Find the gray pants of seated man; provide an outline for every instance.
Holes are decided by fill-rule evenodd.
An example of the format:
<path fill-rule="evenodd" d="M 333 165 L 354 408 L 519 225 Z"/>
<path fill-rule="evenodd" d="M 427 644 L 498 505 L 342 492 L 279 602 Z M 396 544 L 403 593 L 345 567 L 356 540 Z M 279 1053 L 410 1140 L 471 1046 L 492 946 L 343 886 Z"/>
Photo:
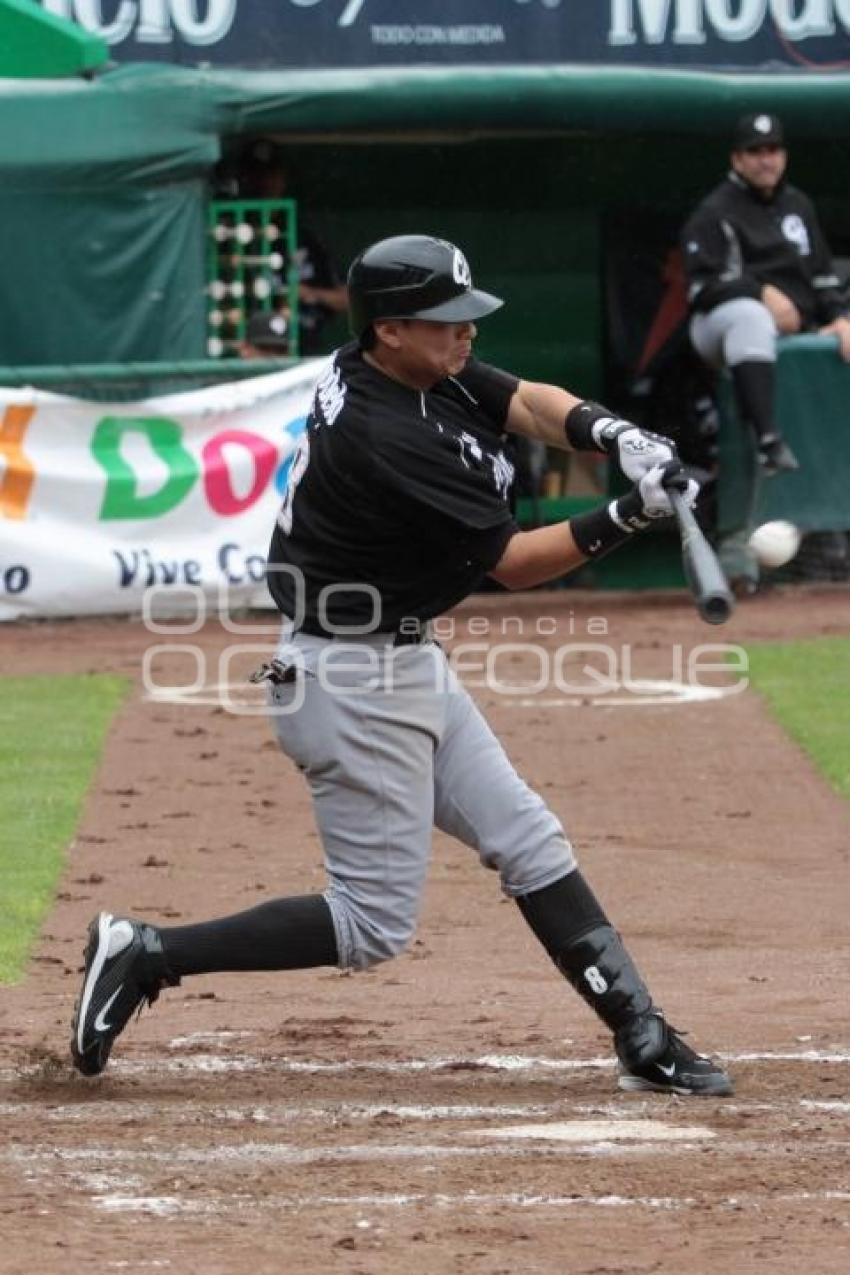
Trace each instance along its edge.
<path fill-rule="evenodd" d="M 743 362 L 775 362 L 778 330 L 770 312 L 764 304 L 753 298 L 737 298 L 723 303 L 706 313 L 697 313 L 692 317 L 689 330 L 692 343 L 702 359 L 717 370 L 723 367 L 732 368 Z"/>

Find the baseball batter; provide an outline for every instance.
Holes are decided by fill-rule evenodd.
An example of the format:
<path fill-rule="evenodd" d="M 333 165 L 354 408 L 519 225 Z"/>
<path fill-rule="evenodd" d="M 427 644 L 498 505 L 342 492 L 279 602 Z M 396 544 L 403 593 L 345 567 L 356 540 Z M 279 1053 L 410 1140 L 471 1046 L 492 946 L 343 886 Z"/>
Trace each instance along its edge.
<path fill-rule="evenodd" d="M 91 924 L 83 983 L 73 1020 L 72 1055 L 78 1069 L 89 1076 L 104 1069 L 114 1041 L 138 1006 L 188 975 L 218 971 L 288 969 L 330 965 L 361 970 L 402 953 L 414 933 L 435 825 L 470 846 L 493 871 L 558 969 L 612 1032 L 623 1089 L 725 1096 L 733 1088 L 722 1067 L 691 1049 L 661 1013 L 617 932 L 577 866 L 574 850 L 556 817 L 519 776 L 429 632 L 428 621 L 466 597 L 486 575 L 513 589 L 551 580 L 616 547 L 671 511 L 666 487 L 676 485 L 692 504 L 697 486 L 685 476 L 670 444 L 555 386 L 524 381 L 472 358 L 475 322 L 501 307 L 501 300 L 474 287 L 464 253 L 444 240 L 416 235 L 390 238 L 365 249 L 348 272 L 353 342 L 339 350 L 320 384 L 270 544 L 268 586 L 285 620 L 277 656 L 261 673 L 269 682 L 270 709 L 281 747 L 307 777 L 323 844 L 328 880 L 324 893 L 271 900 L 246 912 L 203 923 L 169 928 L 103 912 Z M 634 486 L 625 496 L 567 522 L 522 532 L 510 510 L 511 467 L 503 447 L 509 431 L 553 445 L 611 453 Z"/>

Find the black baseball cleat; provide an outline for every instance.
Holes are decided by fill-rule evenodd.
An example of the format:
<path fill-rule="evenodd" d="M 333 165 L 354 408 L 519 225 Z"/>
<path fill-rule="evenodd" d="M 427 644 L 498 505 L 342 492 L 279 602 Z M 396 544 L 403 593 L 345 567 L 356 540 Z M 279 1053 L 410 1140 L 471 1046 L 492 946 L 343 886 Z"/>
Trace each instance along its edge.
<path fill-rule="evenodd" d="M 71 1053 L 75 1067 L 83 1074 L 89 1076 L 99 1074 L 106 1066 L 113 1043 L 133 1014 L 145 1001 L 152 1005 L 164 985 L 176 985 L 181 980 L 170 973 L 166 965 L 160 935 L 155 928 L 145 923 L 101 912 L 90 924 L 88 942 L 84 956 L 84 978 L 81 993 L 75 1007 L 72 1028 Z"/>
<path fill-rule="evenodd" d="M 791 472 L 799 469 L 799 464 L 793 452 L 786 442 L 778 435 L 764 437 L 759 444 L 759 461 L 765 476 L 773 476 L 781 472 Z"/>
<path fill-rule="evenodd" d="M 659 1042 L 662 1046 L 660 1052 L 653 1050 L 651 1061 L 629 1060 L 627 1044 L 618 1032 L 615 1043 L 620 1061 L 619 1089 L 636 1093 L 650 1091 L 689 1096 L 729 1096 L 734 1092 L 733 1085 L 727 1073 L 716 1063 L 709 1058 L 698 1054 L 685 1043 L 678 1032 L 667 1024 L 660 1015 L 653 1014 L 655 1028 L 661 1032 Z"/>

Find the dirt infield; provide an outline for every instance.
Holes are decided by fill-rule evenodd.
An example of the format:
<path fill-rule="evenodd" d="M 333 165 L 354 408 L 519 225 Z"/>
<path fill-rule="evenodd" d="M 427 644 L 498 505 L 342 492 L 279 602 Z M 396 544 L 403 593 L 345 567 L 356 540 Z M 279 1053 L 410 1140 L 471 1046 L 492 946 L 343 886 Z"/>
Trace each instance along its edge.
<path fill-rule="evenodd" d="M 351 977 L 332 970 L 187 979 L 128 1029 L 105 1076 L 87 1082 L 71 1071 L 66 1046 L 86 923 L 100 906 L 167 924 L 232 911 L 270 895 L 322 888 L 321 854 L 301 776 L 278 754 L 262 716 L 227 713 L 210 693 L 148 697 L 141 681 L 142 656 L 154 640 L 137 622 L 113 621 L 0 626 L 0 667 L 6 672 L 124 671 L 136 689 L 113 727 L 52 912 L 24 983 L 0 992 L 0 1271 L 50 1274 L 92 1270 L 222 1273 L 345 1272 L 351 1275 L 682 1272 L 688 1275 L 847 1271 L 850 1242 L 849 812 L 748 690 L 735 695 L 733 675 L 707 675 L 715 696 L 684 698 L 676 684 L 695 644 L 850 632 L 849 592 L 784 590 L 751 600 L 723 630 L 706 629 L 684 597 L 632 598 L 571 592 L 473 599 L 460 613 L 453 641 L 484 644 L 464 657 L 468 681 L 520 770 L 562 817 L 591 879 L 673 1022 L 728 1060 L 738 1086 L 732 1100 L 687 1100 L 618 1094 L 607 1035 L 550 966 L 496 881 L 466 848 L 437 835 L 421 928 L 410 953 L 378 969 Z M 209 627 L 176 643 L 197 645 L 204 688 L 233 683 L 233 700 L 250 707 L 243 680 L 257 653 L 221 661 L 232 643 L 264 642 Z M 600 692 L 600 679 L 580 670 L 606 657 L 579 644 L 607 645 L 630 670 L 634 689 Z M 150 668 L 159 685 L 191 681 L 196 658 L 182 650 L 163 652 Z M 474 664 L 498 647 L 490 665 L 502 691 L 480 686 Z"/>

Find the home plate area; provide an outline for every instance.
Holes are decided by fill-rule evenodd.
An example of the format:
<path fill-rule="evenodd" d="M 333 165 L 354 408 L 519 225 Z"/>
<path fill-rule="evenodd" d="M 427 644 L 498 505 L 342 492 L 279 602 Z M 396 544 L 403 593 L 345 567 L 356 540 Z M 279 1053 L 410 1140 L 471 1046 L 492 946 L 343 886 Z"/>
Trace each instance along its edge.
<path fill-rule="evenodd" d="M 0 997 L 0 1273 L 12 1275 L 167 1271 L 167 1275 L 823 1275 L 846 1275 L 850 1248 L 850 1042 L 847 1029 L 847 807 L 771 717 L 754 690 L 683 704 L 671 650 L 702 644 L 689 599 L 604 598 L 605 641 L 644 683 L 621 704 L 583 694 L 571 662 L 563 686 L 529 693 L 527 668 L 507 651 L 497 670 L 511 694 L 476 688 L 478 701 L 521 773 L 564 823 L 590 880 L 649 980 L 657 1003 L 697 1049 L 718 1050 L 737 1087 L 728 1100 L 619 1092 L 609 1035 L 559 977 L 491 873 L 461 844 L 436 835 L 419 928 L 407 951 L 394 961 L 356 975 L 334 969 L 199 976 L 169 990 L 121 1035 L 104 1075 L 86 1080 L 73 1071 L 66 1049 L 87 924 L 100 907 L 178 926 L 240 910 L 268 898 L 321 891 L 327 882 L 308 790 L 295 768 L 284 765 L 265 719 L 212 704 L 149 701 L 138 679 L 114 725 L 25 978 Z M 79 624 L 61 644 L 53 625 L 26 627 L 10 665 L 21 671 L 139 670 L 151 636 L 135 624 Z M 737 612 L 728 636 L 734 645 L 850 632 L 850 594 L 766 595 Z M 539 662 L 586 634 L 601 599 L 534 595 L 510 602 L 529 633 L 537 615 L 552 616 L 558 632 L 540 641 Z M 234 637 L 212 625 L 191 638 L 207 661 L 203 686 L 237 681 L 221 662 Z M 498 596 L 474 605 L 495 624 L 507 604 Z M 187 677 L 166 663 L 163 680 Z"/>
<path fill-rule="evenodd" d="M 344 1251 L 369 1252 L 361 1271 L 391 1271 L 404 1237 L 444 1235 L 480 1227 L 482 1244 L 492 1244 L 493 1227 L 537 1237 L 546 1249 L 557 1234 L 588 1238 L 601 1224 L 643 1228 L 648 1217 L 677 1216 L 677 1246 L 688 1233 L 682 1215 L 713 1217 L 720 1252 L 725 1233 L 770 1254 L 783 1225 L 836 1227 L 850 1245 L 850 1103 L 847 1099 L 850 1052 L 809 1049 L 729 1056 L 747 1098 L 711 1101 L 616 1096 L 611 1059 L 507 1055 L 330 1061 L 274 1056 L 253 1032 L 201 1032 L 173 1039 L 165 1052 L 136 1043 L 97 1082 L 78 1082 L 59 1059 L 48 1056 L 0 1073 L 0 1120 L 7 1134 L 0 1151 L 0 1175 L 7 1207 L 42 1226 L 94 1224 L 94 1244 L 113 1228 L 156 1226 L 162 1253 L 129 1259 L 125 1268 L 192 1269 L 167 1251 L 167 1235 L 190 1223 L 197 1242 L 212 1248 L 220 1228 L 279 1218 L 293 1247 L 321 1234 Z M 484 1267 L 489 1270 L 555 1270 L 543 1263 Z M 599 1270 L 668 1269 L 627 1265 Z M 255 1270 L 273 1270 L 258 1253 Z M 782 1269 L 780 1243 L 771 1270 Z"/>

